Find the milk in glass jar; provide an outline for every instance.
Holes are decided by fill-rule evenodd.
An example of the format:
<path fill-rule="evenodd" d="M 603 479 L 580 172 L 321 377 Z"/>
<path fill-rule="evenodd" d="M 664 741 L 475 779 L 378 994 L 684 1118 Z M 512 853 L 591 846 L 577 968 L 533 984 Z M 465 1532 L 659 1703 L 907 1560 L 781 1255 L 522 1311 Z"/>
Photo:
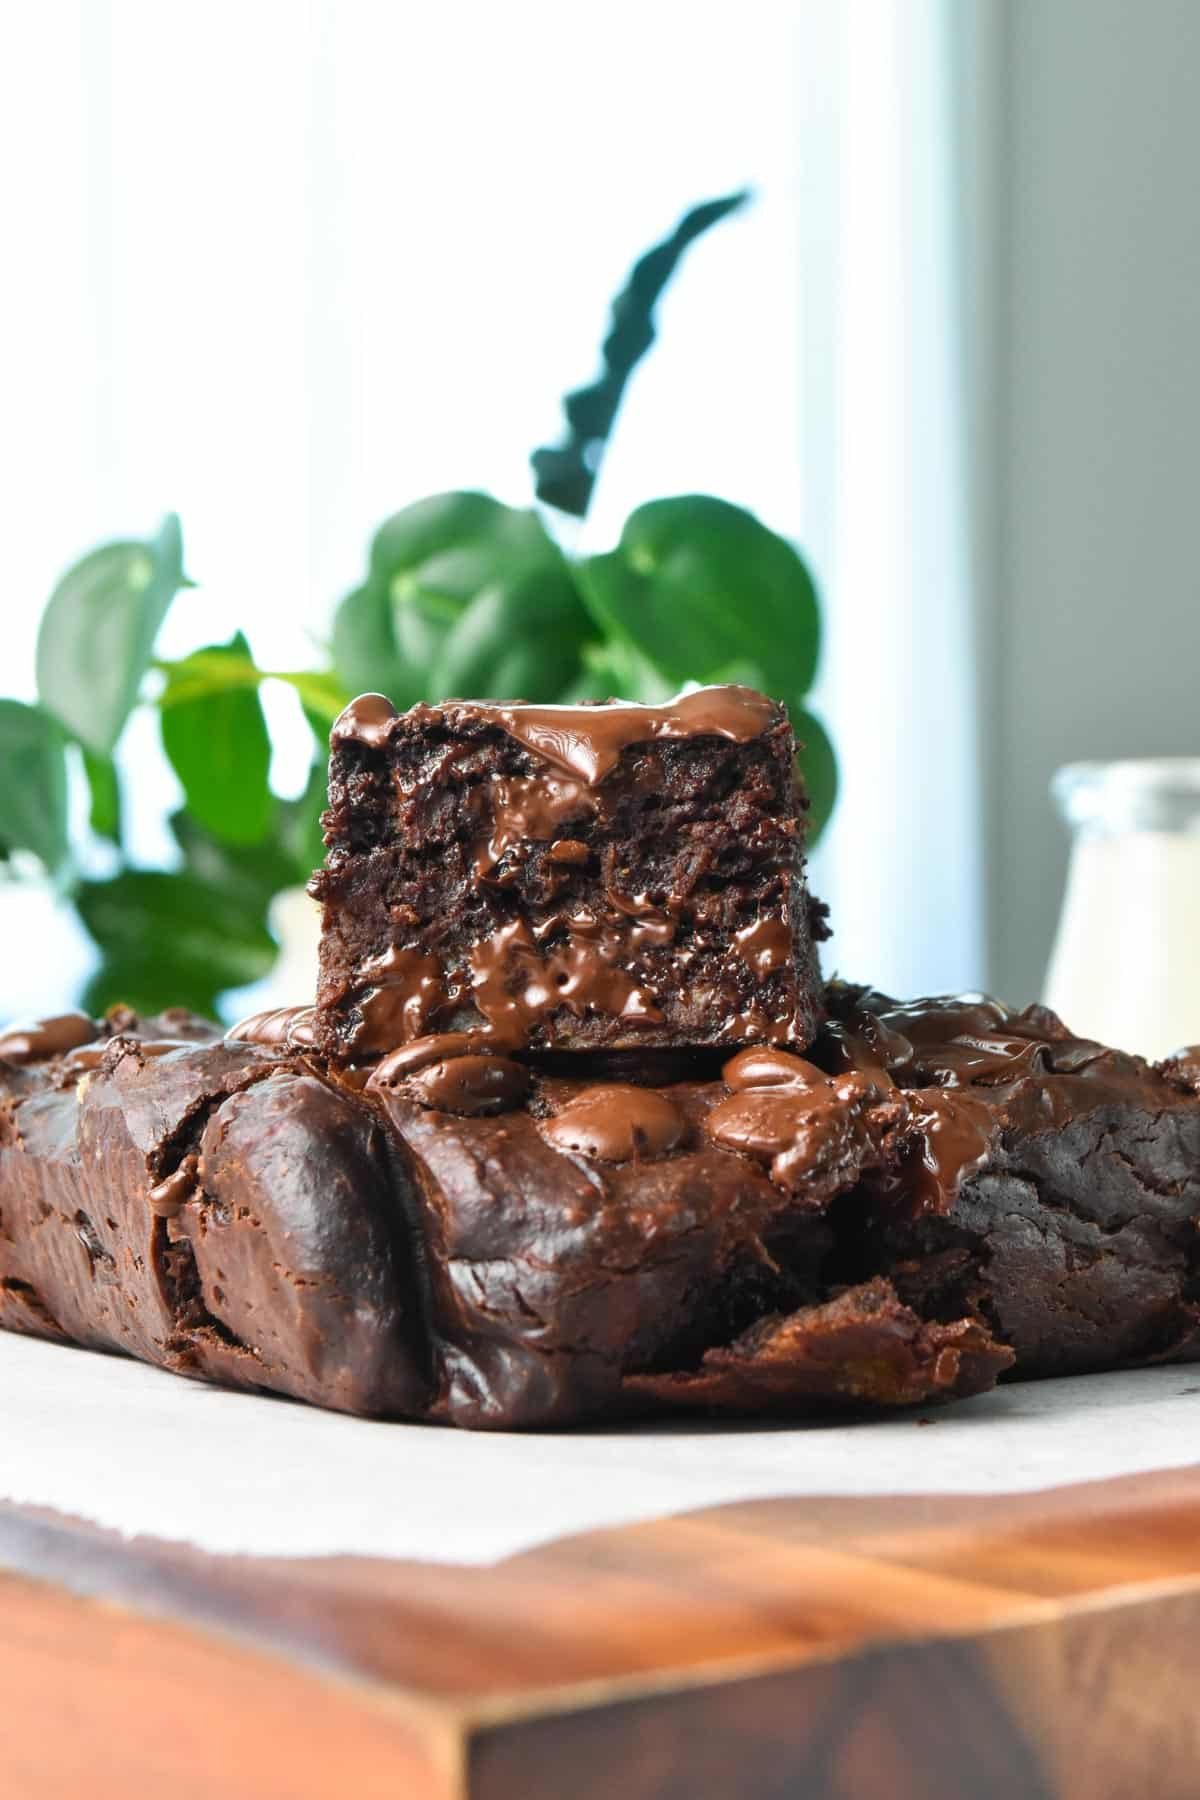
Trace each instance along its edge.
<path fill-rule="evenodd" d="M 1076 1033 L 1156 1059 L 1200 1040 L 1200 757 L 1076 763 L 1059 770 L 1051 786 L 1055 799 L 1072 832 L 1072 849 L 1062 913 L 1046 980 L 1046 1001 Z"/>

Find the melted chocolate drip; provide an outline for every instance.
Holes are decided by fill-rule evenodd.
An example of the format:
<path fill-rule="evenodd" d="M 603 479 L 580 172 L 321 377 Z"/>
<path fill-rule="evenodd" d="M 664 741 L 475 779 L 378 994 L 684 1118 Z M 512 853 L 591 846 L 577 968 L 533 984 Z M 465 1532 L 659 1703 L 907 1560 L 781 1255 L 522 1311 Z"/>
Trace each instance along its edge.
<path fill-rule="evenodd" d="M 176 1217 L 187 1202 L 193 1197 L 198 1185 L 198 1158 L 194 1155 L 188 1155 L 176 1171 L 150 1189 L 147 1195 L 148 1206 L 155 1216 L 167 1219 Z"/>

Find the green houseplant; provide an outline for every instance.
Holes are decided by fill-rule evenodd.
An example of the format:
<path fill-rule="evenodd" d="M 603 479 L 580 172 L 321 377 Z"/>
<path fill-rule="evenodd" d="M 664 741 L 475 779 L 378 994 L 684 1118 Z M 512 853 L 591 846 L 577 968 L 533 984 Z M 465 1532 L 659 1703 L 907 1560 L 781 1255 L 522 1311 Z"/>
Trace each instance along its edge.
<path fill-rule="evenodd" d="M 243 633 L 168 662 L 155 654 L 159 631 L 176 597 L 189 588 L 179 520 L 169 516 L 153 539 L 105 543 L 68 570 L 47 603 L 38 635 L 36 706 L 0 699 L 0 860 L 18 874 L 35 858 L 76 910 L 101 955 L 81 1000 L 96 1012 L 121 999 L 147 1011 L 177 1003 L 212 1012 L 224 992 L 264 978 L 277 955 L 267 916 L 274 895 L 303 883 L 319 858 L 328 726 L 354 691 L 382 688 L 399 706 L 452 694 L 559 701 L 609 697 L 661 700 L 688 681 L 742 680 L 787 700 L 801 740 L 816 832 L 824 827 L 835 799 L 836 765 L 826 733 L 804 703 L 818 664 L 819 614 L 811 577 L 796 549 L 739 508 L 709 496 L 667 497 L 637 508 L 611 551 L 571 557 L 553 535 L 555 516 L 584 517 L 630 374 L 654 340 L 654 306 L 690 242 L 746 201 L 738 194 L 700 205 L 636 264 L 613 307 L 598 377 L 566 397 L 564 438 L 532 455 L 537 510 L 509 508 L 484 493 L 454 492 L 419 500 L 387 519 L 373 536 L 362 581 L 335 608 L 324 667 L 281 671 L 258 666 Z M 172 868 L 135 867 L 124 846 L 122 779 L 114 755 L 130 715 L 140 705 L 156 710 L 162 748 L 183 789 L 184 804 L 169 820 L 178 855 Z M 264 682 L 282 683 L 312 727 L 313 757 L 305 793 L 283 801 L 269 787 L 271 741 L 260 695 Z M 111 874 L 84 874 L 86 844 L 69 827 L 71 781 L 87 784 L 87 836 L 108 844 Z"/>

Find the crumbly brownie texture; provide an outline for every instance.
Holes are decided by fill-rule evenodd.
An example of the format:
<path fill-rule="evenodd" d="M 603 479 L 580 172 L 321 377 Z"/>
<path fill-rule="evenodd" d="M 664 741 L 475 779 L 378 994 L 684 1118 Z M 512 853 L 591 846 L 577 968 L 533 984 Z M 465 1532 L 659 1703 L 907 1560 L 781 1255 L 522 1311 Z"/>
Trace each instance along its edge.
<path fill-rule="evenodd" d="M 812 1054 L 830 1070 L 853 1070 L 896 1084 L 910 1110 L 909 1144 L 897 1171 L 868 1179 L 836 1202 L 832 1221 L 843 1255 L 834 1275 L 853 1283 L 885 1270 L 898 1295 L 927 1318 L 975 1318 L 1016 1352 L 1016 1375 L 1049 1376 L 1200 1356 L 1200 1059 L 1191 1051 L 1160 1067 L 1073 1036 L 1052 1012 L 1036 1006 L 1019 1013 L 979 997 L 901 1004 L 877 993 L 830 984 L 830 1020 Z"/>
<path fill-rule="evenodd" d="M 279 1391 L 344 1410 L 481 1427 L 534 1427 L 686 1407 L 794 1414 L 822 1407 L 872 1409 L 976 1394 L 1001 1375 L 1058 1373 L 1197 1355 L 1200 1104 L 1183 1063 L 1166 1072 L 1070 1037 L 1052 1015 L 974 1001 L 897 1004 L 834 985 L 829 1023 L 808 1060 L 764 1045 L 728 1057 L 666 1053 L 530 1058 L 505 1054 L 465 1033 L 421 1037 L 368 1070 L 342 1071 L 314 1049 L 312 1013 L 278 1013 L 247 1022 L 223 1042 L 187 1017 L 60 1021 L 0 1039 L 0 1324 L 131 1354 L 190 1375 Z"/>
<path fill-rule="evenodd" d="M 430 1031 L 473 1030 L 494 1047 L 588 1049 L 810 1042 L 818 1022 L 819 980 L 814 938 L 823 934 L 822 909 L 811 903 L 804 883 L 803 826 L 807 803 L 796 776 L 795 743 L 783 709 L 745 687 L 705 688 L 659 708 L 619 703 L 550 707 L 451 701 L 398 714 L 381 696 L 363 696 L 345 711 L 333 731 L 325 865 L 311 887 L 324 906 L 317 1032 L 320 1046 L 333 1061 L 366 1063 Z"/>

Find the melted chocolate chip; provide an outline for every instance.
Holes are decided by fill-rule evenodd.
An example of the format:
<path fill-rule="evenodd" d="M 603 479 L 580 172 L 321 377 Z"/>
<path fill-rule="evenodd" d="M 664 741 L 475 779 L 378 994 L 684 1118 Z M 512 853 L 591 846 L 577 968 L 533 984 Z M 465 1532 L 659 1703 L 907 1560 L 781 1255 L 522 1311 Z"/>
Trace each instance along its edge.
<path fill-rule="evenodd" d="M 409 1091 L 422 1105 L 434 1110 L 469 1116 L 494 1114 L 511 1110 L 523 1102 L 530 1089 L 529 1071 L 522 1065 L 503 1057 L 480 1054 L 467 1054 L 428 1064 L 409 1077 Z"/>
<path fill-rule="evenodd" d="M 750 1050 L 727 1065 L 740 1085 L 705 1117 L 705 1134 L 721 1148 L 741 1152 L 767 1164 L 771 1182 L 812 1206 L 820 1207 L 865 1171 L 886 1166 L 894 1154 L 898 1132 L 908 1115 L 900 1094 L 866 1075 L 854 1073 L 828 1077 L 801 1060 L 779 1052 Z M 745 1076 L 775 1077 L 761 1081 L 745 1080 Z"/>
<path fill-rule="evenodd" d="M 752 1046 L 740 1052 L 728 1061 L 722 1069 L 722 1078 L 728 1087 L 735 1092 L 751 1089 L 788 1085 L 802 1088 L 829 1087 L 828 1076 L 809 1061 L 772 1046 Z"/>
<path fill-rule="evenodd" d="M 362 972 L 372 983 L 359 1000 L 361 1021 L 352 1037 L 355 1052 L 388 1052 L 409 1040 L 422 1036 L 451 999 L 441 963 L 437 957 L 413 948 L 391 947 L 386 953 L 363 965 Z"/>
<path fill-rule="evenodd" d="M 261 1012 L 247 1017 L 231 1028 L 224 1036 L 227 1043 L 243 1042 L 271 1048 L 311 1047 L 315 1041 L 314 1021 L 315 1013 L 312 1007 L 292 1006 Z"/>
<path fill-rule="evenodd" d="M 486 876 L 514 849 L 521 851 L 535 842 L 552 842 L 551 855 L 555 854 L 552 841 L 560 838 L 562 827 L 569 821 L 589 816 L 596 806 L 582 783 L 553 774 L 525 778 L 500 776 L 492 781 L 489 792 L 492 809 L 492 824 L 489 837 L 475 848 L 475 869 L 478 876 Z M 584 862 L 588 855 L 585 845 L 578 846 L 584 850 Z"/>
<path fill-rule="evenodd" d="M 663 1094 L 628 1084 L 612 1083 L 585 1088 L 542 1126 L 543 1134 L 556 1148 L 616 1163 L 662 1155 L 678 1147 L 686 1134 L 686 1122 L 676 1106 Z"/>
<path fill-rule="evenodd" d="M 398 1048 L 382 1059 L 371 1074 L 369 1086 L 389 1089 L 413 1073 L 431 1064 L 475 1054 L 485 1054 L 490 1050 L 500 1051 L 506 1046 L 483 1030 L 426 1034 Z"/>
<path fill-rule="evenodd" d="M 23 1063 L 51 1058 L 92 1042 L 98 1037 L 101 1028 L 88 1015 L 76 1011 L 10 1027 L 0 1035 L 0 1058 L 12 1063 Z"/>
<path fill-rule="evenodd" d="M 792 933 L 786 920 L 776 917 L 767 916 L 756 921 L 735 934 L 734 947 L 753 974 L 760 978 L 780 969 L 787 967 L 793 955 Z"/>
<path fill-rule="evenodd" d="M 473 948 L 471 958 L 473 999 L 491 1031 L 517 1043 L 526 1043 L 556 1009 L 565 1007 L 578 1016 L 592 1009 L 635 1023 L 660 1023 L 662 1016 L 652 997 L 622 963 L 625 946 L 622 933 L 584 912 L 555 916 L 546 923 L 542 933 L 562 932 L 566 942 L 542 951 L 524 919 L 513 920 Z"/>

